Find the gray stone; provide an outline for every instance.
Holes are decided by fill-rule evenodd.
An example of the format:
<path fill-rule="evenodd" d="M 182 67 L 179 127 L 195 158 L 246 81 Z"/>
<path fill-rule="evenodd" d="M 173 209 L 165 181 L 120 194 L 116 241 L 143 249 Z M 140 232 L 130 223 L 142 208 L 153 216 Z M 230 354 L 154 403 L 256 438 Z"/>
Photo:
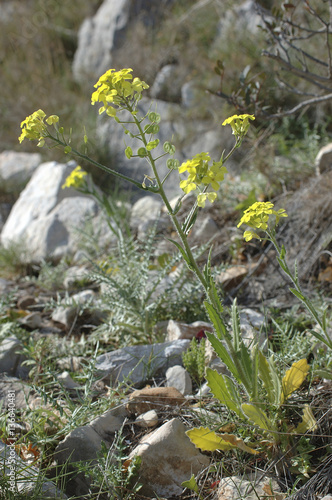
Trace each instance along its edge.
<path fill-rule="evenodd" d="M 82 388 L 82 386 L 74 381 L 70 375 L 68 371 L 65 371 L 58 375 L 57 374 L 57 379 L 61 384 L 64 388 L 69 389 L 73 389 Z"/>
<path fill-rule="evenodd" d="M 24 358 L 20 352 L 22 348 L 21 342 L 13 335 L 6 338 L 1 342 L 0 347 L 0 373 L 6 373 L 11 376 L 15 376 L 19 378 L 25 378 L 30 370 L 26 367 L 23 367 L 21 364 Z"/>
<path fill-rule="evenodd" d="M 66 271 L 64 281 L 63 283 L 65 288 L 68 289 L 72 288 L 76 285 L 80 283 L 90 281 L 89 278 L 88 269 L 84 266 L 72 266 Z"/>
<path fill-rule="evenodd" d="M 190 238 L 194 239 L 201 244 L 205 244 L 210 240 L 218 235 L 219 229 L 217 225 L 213 219 L 208 216 L 204 216 L 206 217 L 201 217 L 197 220 L 193 229 Z"/>
<path fill-rule="evenodd" d="M 59 305 L 52 313 L 52 320 L 62 324 L 69 328 L 72 324 L 80 310 L 87 309 L 92 306 L 95 298 L 95 291 L 87 289 L 77 293 L 70 297 L 70 299 L 65 299 L 62 301 L 64 305 Z"/>
<path fill-rule="evenodd" d="M 9 377 L 1 373 L 0 378 L 0 405 L 3 404 L 2 408 L 4 409 L 8 407 L 8 393 L 15 393 L 14 400 L 16 410 L 25 409 L 27 406 L 27 401 L 31 388 L 25 384 L 17 378 L 13 377 Z"/>
<path fill-rule="evenodd" d="M 191 442 L 185 433 L 186 428 L 180 420 L 175 418 L 169 421 L 141 440 L 140 444 L 130 453 L 129 458 L 132 458 L 137 455 L 142 458 L 139 481 L 143 483 L 143 487 L 140 493 L 150 496 L 156 495 L 168 498 L 172 496 L 178 497 L 183 491 L 181 484 L 184 480 L 189 480 L 192 474 L 196 475 L 204 468 L 209 466 L 210 461 L 208 457 L 202 454 Z"/>
<path fill-rule="evenodd" d="M 124 423 L 127 416 L 127 412 L 125 408 L 125 404 L 124 403 L 119 406 L 112 408 L 103 414 L 97 417 L 92 421 L 91 420 L 90 425 L 99 435 L 104 440 L 109 440 L 113 437 L 115 432 L 119 431 L 122 427 Z"/>
<path fill-rule="evenodd" d="M 192 393 L 192 382 L 189 374 L 185 368 L 180 365 L 175 366 L 171 367 L 166 371 L 166 385 L 169 387 L 173 387 L 175 388 L 184 395 L 188 395 Z"/>
<path fill-rule="evenodd" d="M 153 376 L 160 370 L 165 370 L 169 367 L 182 363 L 182 353 L 189 347 L 189 340 L 178 340 L 173 342 L 159 343 L 152 345 L 140 345 L 127 347 L 106 353 L 98 357 L 96 361 L 95 369 L 103 373 L 104 377 L 109 377 L 112 383 L 121 382 L 129 379 L 133 385 L 139 385 Z"/>
<path fill-rule="evenodd" d="M 330 143 L 325 146 L 321 148 L 315 159 L 315 161 L 316 175 L 320 175 L 325 172 L 332 169 L 332 143 Z"/>
<path fill-rule="evenodd" d="M 15 486 L 18 493 L 27 497 L 34 496 L 34 498 L 41 500 L 45 498 L 49 500 L 64 500 L 68 498 L 65 494 L 60 491 L 50 480 L 44 480 L 41 485 L 40 472 L 36 467 L 29 465 L 19 457 L 11 446 L 5 444 L 0 441 L 0 467 L 4 474 L 8 477 L 13 469 L 15 472 Z M 39 495 L 37 496 L 33 495 L 36 491 Z"/>
<path fill-rule="evenodd" d="M 26 184 L 30 179 L 33 173 L 41 162 L 41 155 L 38 153 L 23 153 L 12 151 L 3 151 L 0 155 L 0 178 L 4 183 L 6 190 L 16 192 Z"/>
<path fill-rule="evenodd" d="M 163 66 L 156 76 L 155 80 L 153 84 L 150 89 L 150 96 L 155 99 L 160 99 L 165 101 L 178 102 L 181 100 L 181 77 L 179 73 L 179 69 L 177 65 L 173 64 L 169 64 L 164 66 Z"/>
<path fill-rule="evenodd" d="M 55 458 L 58 463 L 62 465 L 68 463 L 67 467 L 68 481 L 66 488 L 66 492 L 70 495 L 88 495 L 90 487 L 90 480 L 82 473 L 77 473 L 75 466 L 75 462 L 88 462 L 92 465 L 96 464 L 97 454 L 101 449 L 102 437 L 89 425 L 76 428 L 67 435 L 64 440 L 59 443 L 55 450 Z"/>
<path fill-rule="evenodd" d="M 141 223 L 152 219 L 155 220 L 158 216 L 161 210 L 163 204 L 159 197 L 155 196 L 143 196 L 133 204 L 131 211 L 131 226 L 134 227 Z"/>

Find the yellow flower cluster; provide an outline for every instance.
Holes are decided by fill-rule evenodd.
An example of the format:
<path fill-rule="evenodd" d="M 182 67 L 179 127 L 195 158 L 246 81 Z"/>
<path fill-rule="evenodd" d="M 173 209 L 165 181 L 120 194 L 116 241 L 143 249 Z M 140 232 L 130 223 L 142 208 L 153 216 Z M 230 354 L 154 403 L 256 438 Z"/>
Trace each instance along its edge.
<path fill-rule="evenodd" d="M 254 115 L 242 114 L 244 115 L 234 115 L 226 119 L 222 124 L 224 127 L 228 124 L 231 126 L 233 135 L 234 135 L 238 138 L 243 138 L 246 134 L 249 128 L 249 119 L 251 120 L 255 120 L 255 119 Z"/>
<path fill-rule="evenodd" d="M 66 179 L 65 183 L 62 185 L 62 189 L 66 188 L 67 187 L 71 187 L 77 189 L 78 189 L 84 186 L 86 182 L 84 178 L 87 174 L 80 166 L 77 166 Z"/>
<path fill-rule="evenodd" d="M 92 94 L 91 101 L 92 105 L 99 102 L 103 102 L 103 106 L 99 109 L 99 114 L 106 112 L 109 116 L 114 117 L 116 116 L 117 108 L 114 106 L 120 106 L 133 99 L 138 100 L 141 98 L 141 94 L 143 90 L 149 88 L 149 86 L 138 78 L 134 78 L 130 73 L 134 70 L 126 68 L 119 71 L 111 69 L 101 76 L 97 83 L 93 86 L 98 89 Z"/>
<path fill-rule="evenodd" d="M 280 217 L 288 217 L 284 209 L 280 209 L 277 211 L 273 210 L 274 205 L 270 202 L 256 202 L 245 211 L 237 227 L 239 227 L 243 224 L 245 224 L 253 229 L 244 232 L 244 237 L 246 241 L 250 241 L 253 237 L 260 238 L 254 230 L 255 229 L 260 229 L 265 231 L 268 227 L 268 223 L 270 215 L 272 214 L 276 216 L 276 224 L 278 224 Z"/>
<path fill-rule="evenodd" d="M 43 110 L 39 109 L 39 110 L 33 113 L 21 122 L 21 126 L 22 132 L 19 138 L 20 144 L 26 138 L 30 140 L 38 140 L 38 146 L 41 147 L 45 144 L 45 138 L 48 135 L 47 126 L 44 121 L 46 115 Z M 48 125 L 53 125 L 59 121 L 59 117 L 55 115 L 51 115 L 45 120 Z"/>
<path fill-rule="evenodd" d="M 211 167 L 209 163 L 211 159 L 208 153 L 204 152 L 195 155 L 192 159 L 182 163 L 179 169 L 179 173 L 188 172 L 188 177 L 180 182 L 180 187 L 186 194 L 200 187 L 205 190 L 210 185 L 214 191 L 218 191 L 220 187 L 220 183 L 224 178 L 225 173 L 227 173 L 227 169 L 223 166 L 222 161 L 217 162 L 213 161 Z M 203 207 L 205 206 L 206 198 L 212 203 L 215 200 L 217 196 L 216 192 L 201 192 L 197 198 L 198 206 Z"/>

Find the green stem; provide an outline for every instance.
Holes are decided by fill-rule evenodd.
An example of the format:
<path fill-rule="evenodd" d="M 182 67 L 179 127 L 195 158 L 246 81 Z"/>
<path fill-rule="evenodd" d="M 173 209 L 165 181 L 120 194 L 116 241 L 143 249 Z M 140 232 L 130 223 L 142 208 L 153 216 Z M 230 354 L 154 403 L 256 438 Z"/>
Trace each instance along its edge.
<path fill-rule="evenodd" d="M 151 186 L 144 186 L 139 182 L 133 179 L 98 162 L 94 160 L 86 155 L 81 153 L 72 147 L 70 154 L 78 157 L 88 162 L 106 172 L 124 180 L 128 182 L 145 191 L 158 192 L 158 190 Z M 50 134 L 48 137 L 60 145 L 64 147 L 68 146 L 67 142 L 62 141 L 58 138 L 55 137 Z"/>
<path fill-rule="evenodd" d="M 147 150 L 147 155 L 150 164 L 153 171 L 154 175 L 158 188 L 155 192 L 158 192 L 162 199 L 168 211 L 168 213 L 172 221 L 178 235 L 182 243 L 185 252 L 187 256 L 190 263 L 191 269 L 194 272 L 204 288 L 209 298 L 212 299 L 209 295 L 208 285 L 203 274 L 199 268 L 197 263 L 193 255 L 190 247 L 188 243 L 187 238 L 181 227 L 181 225 L 178 220 L 172 209 L 163 187 L 163 184 L 159 176 L 155 163 L 155 161 L 150 151 Z M 139 120 L 133 115 L 136 125 L 139 131 L 140 136 L 145 146 L 147 146 L 147 141 Z"/>
<path fill-rule="evenodd" d="M 317 312 L 314 306 L 308 298 L 304 295 L 297 278 L 295 278 L 293 274 L 289 268 L 285 258 L 285 255 L 280 248 L 277 242 L 274 234 L 272 230 L 267 229 L 266 232 L 270 240 L 274 246 L 277 252 L 279 259 L 282 263 L 282 268 L 294 285 L 296 292 L 300 295 L 296 295 L 302 302 L 313 317 L 323 332 L 326 339 L 324 343 L 329 347 L 332 348 L 332 342 L 325 328 L 323 323 L 319 317 Z"/>

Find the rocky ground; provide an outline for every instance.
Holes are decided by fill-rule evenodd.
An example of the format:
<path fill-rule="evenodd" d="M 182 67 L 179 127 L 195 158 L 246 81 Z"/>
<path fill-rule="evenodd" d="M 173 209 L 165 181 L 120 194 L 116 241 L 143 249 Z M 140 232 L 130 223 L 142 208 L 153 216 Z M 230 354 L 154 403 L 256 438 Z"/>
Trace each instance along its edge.
<path fill-rule="evenodd" d="M 211 331 L 212 326 L 204 321 L 180 321 L 169 312 L 167 318 L 155 325 L 148 343 L 140 337 L 126 347 L 119 347 L 120 341 L 112 340 L 110 314 L 105 305 L 105 293 L 116 293 L 107 281 L 99 280 L 91 260 L 78 244 L 76 222 L 91 216 L 94 229 L 103 228 L 93 234 L 99 248 L 115 245 L 113 237 L 94 201 L 71 190 L 61 190 L 61 184 L 75 165 L 48 163 L 37 167 L 26 187 L 11 210 L 2 230 L 2 241 L 8 243 L 11 237 L 23 235 L 33 260 L 24 266 L 25 276 L 10 275 L 12 269 L 3 267 L 0 283 L 1 302 L 0 395 L 4 408 L 10 409 L 8 397 L 15 393 L 15 434 L 10 436 L 4 422 L 1 455 L 6 467 L 11 442 L 17 442 L 15 459 L 17 468 L 22 469 L 23 464 L 35 464 L 24 471 L 25 479 L 17 482 L 19 491 L 24 492 L 34 490 L 39 467 L 48 470 L 41 489 L 52 498 L 89 498 L 96 493 L 96 472 L 91 477 L 85 469 L 78 473 L 72 463 L 80 461 L 93 467 L 104 442 L 104 459 L 110 463 L 101 474 L 106 489 L 113 488 L 125 498 L 189 498 L 192 494 L 181 485 L 195 474 L 202 498 L 235 499 L 239 488 L 243 498 L 285 498 L 292 481 L 266 458 L 246 460 L 245 470 L 240 470 L 232 455 L 226 455 L 222 462 L 229 472 L 225 478 L 218 472 L 218 455 L 199 451 L 189 440 L 184 431 L 196 426 L 225 427 L 225 411 L 212 397 L 206 384 L 199 386 L 184 368 L 182 354 L 187 350 L 193 337 L 200 338 L 203 331 Z M 261 243 L 244 244 L 236 227 L 238 214 L 222 211 L 215 206 L 202 211 L 190 238 L 198 248 L 213 240 L 212 262 L 217 271 L 216 278 L 223 290 L 226 305 L 237 295 L 240 304 L 242 335 L 250 342 L 253 338 L 261 345 L 272 332 L 262 312 L 262 304 L 288 310 L 292 303 L 286 282 L 277 267 L 272 249 Z M 307 290 L 319 289 L 327 304 L 331 299 L 331 201 L 332 174 L 328 171 L 312 179 L 297 192 L 287 194 L 280 202 L 290 215 L 279 234 L 288 250 L 290 263 L 297 257 L 300 276 Z M 164 236 L 175 236 L 158 201 L 150 197 L 141 199 L 129 207 L 130 225 L 137 241 L 145 241 L 151 226 L 156 226 L 154 259 L 173 251 Z M 330 439 L 329 421 L 330 383 L 318 379 L 309 392 L 312 401 L 320 402 L 321 434 Z M 123 478 L 114 484 L 115 471 L 132 470 L 136 455 L 142 460 L 139 482 L 143 485 L 139 492 Z M 166 289 L 176 289 L 183 268 L 179 263 L 160 279 L 154 293 L 154 300 Z M 328 461 L 312 483 L 321 496 L 331 491 Z M 71 464 L 67 472 L 70 478 L 63 494 L 50 482 L 67 462 Z M 226 367 L 207 345 L 206 363 L 223 374 Z M 56 266 L 43 262 L 47 258 L 58 263 L 58 272 L 54 274 Z M 147 283 L 154 280 L 156 271 L 152 266 Z M 98 334 L 94 333 L 100 325 L 104 325 L 97 345 Z M 105 472 L 112 469 L 113 484 Z M 119 442 L 123 439 L 126 462 Z M 183 212 L 190 202 L 190 198 L 184 201 Z M 309 494 L 300 498 L 316 498 Z M 51 457 L 44 452 L 52 449 Z M 217 470 L 211 475 L 211 465 Z"/>

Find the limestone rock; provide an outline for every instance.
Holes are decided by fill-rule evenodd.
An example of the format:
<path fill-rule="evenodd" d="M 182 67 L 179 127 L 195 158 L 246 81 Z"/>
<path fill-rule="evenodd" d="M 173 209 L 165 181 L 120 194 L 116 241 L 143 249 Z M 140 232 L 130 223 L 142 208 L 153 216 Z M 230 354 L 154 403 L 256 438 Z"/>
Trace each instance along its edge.
<path fill-rule="evenodd" d="M 106 353 L 101 355 L 97 358 L 95 368 L 110 378 L 112 383 L 121 382 L 129 378 L 134 386 L 140 385 L 153 376 L 160 370 L 165 370 L 169 367 L 181 363 L 181 357 L 183 352 L 189 347 L 189 340 L 178 340 L 173 342 L 159 343 L 152 345 L 140 345 L 127 347 Z"/>
<path fill-rule="evenodd" d="M 81 81 L 83 77 L 89 77 L 90 81 L 97 80 L 104 72 L 112 67 L 112 51 L 121 44 L 126 26 L 129 18 L 129 10 L 130 4 L 129 0 L 105 0 L 93 18 L 89 18 L 85 19 L 79 30 L 78 39 L 78 47 L 74 57 L 73 66 L 73 73 L 74 77 L 77 81 Z"/>
<path fill-rule="evenodd" d="M 280 493 L 280 488 L 276 480 L 261 473 L 257 472 L 256 474 L 252 473 L 244 476 L 245 477 L 233 476 L 221 479 L 219 485 L 215 500 L 233 500 L 237 498 L 244 498 L 247 500 L 258 500 L 272 497 L 275 498 L 274 495 Z"/>
<path fill-rule="evenodd" d="M 185 368 L 179 365 L 171 367 L 167 370 L 166 375 L 166 385 L 169 387 L 173 387 L 177 389 L 180 393 L 184 395 L 188 395 L 192 393 L 192 382 L 189 374 Z"/>
<path fill-rule="evenodd" d="M 165 410 L 185 404 L 186 400 L 182 394 L 178 390 L 173 387 L 155 387 L 151 388 L 146 388 L 139 390 L 137 390 L 130 394 L 129 400 L 127 406 L 128 413 L 142 414 L 152 409 L 159 410 Z"/>
<path fill-rule="evenodd" d="M 211 324 L 205 322 L 199 321 L 194 322 L 190 324 L 186 324 L 181 322 L 173 321 L 175 320 L 169 320 L 167 328 L 167 340 L 171 341 L 181 339 L 192 339 L 198 333 L 202 330 L 212 332 L 213 328 Z"/>
<path fill-rule="evenodd" d="M 321 148 L 315 159 L 316 176 L 317 175 L 321 175 L 322 173 L 332 169 L 332 143 L 330 143 L 325 146 Z"/>
<path fill-rule="evenodd" d="M 97 216 L 97 205 L 92 199 L 86 196 L 77 196 L 77 192 L 71 188 L 62 189 L 63 182 L 76 166 L 75 162 L 70 162 L 66 164 L 61 164 L 54 162 L 48 162 L 40 165 L 36 170 L 11 211 L 1 233 L 1 241 L 5 246 L 11 243 L 24 243 L 25 248 L 29 250 L 30 260 L 37 261 L 49 257 L 59 258 L 74 250 L 77 243 L 77 230 L 88 217 Z"/>
<path fill-rule="evenodd" d="M 148 428 L 156 426 L 158 423 L 158 415 L 156 411 L 157 410 L 150 410 L 138 416 L 134 422 L 137 426 L 144 428 Z"/>
<path fill-rule="evenodd" d="M 209 458 L 201 453 L 191 442 L 185 433 L 186 429 L 184 425 L 180 420 L 175 418 L 165 424 L 141 440 L 140 444 L 132 451 L 129 458 L 139 455 L 142 460 L 139 481 L 143 483 L 143 487 L 140 493 L 150 496 L 156 495 L 168 498 L 172 496 L 178 497 L 183 491 L 181 484 L 184 480 L 189 480 L 192 474 L 196 475 L 205 467 L 209 465 Z"/>

